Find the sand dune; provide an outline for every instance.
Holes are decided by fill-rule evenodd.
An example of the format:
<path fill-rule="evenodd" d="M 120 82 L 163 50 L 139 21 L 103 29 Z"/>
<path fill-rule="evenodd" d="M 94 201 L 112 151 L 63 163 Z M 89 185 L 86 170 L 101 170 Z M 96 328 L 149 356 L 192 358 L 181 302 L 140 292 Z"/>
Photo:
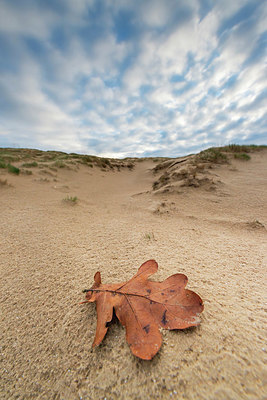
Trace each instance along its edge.
<path fill-rule="evenodd" d="M 1 349 L 0 399 L 78 400 L 103 399 L 191 399 L 202 400 L 251 399 L 266 399 L 266 320 L 267 188 L 267 150 L 249 152 L 251 159 L 247 160 L 229 155 L 229 161 L 188 158 L 159 160 L 147 159 L 140 161 L 136 159 L 122 161 L 91 158 L 68 157 L 63 154 L 24 150 L 16 153 L 2 149 L 3 161 L 21 169 L 18 176 L 6 166 L 0 169 L 0 191 Z M 161 280 L 176 272 L 185 273 L 189 279 L 188 288 L 197 292 L 202 297 L 205 307 L 199 327 L 180 331 L 163 331 L 163 347 L 151 362 L 141 361 L 132 355 L 126 342 L 124 328 L 116 321 L 111 325 L 103 343 L 95 349 L 91 348 L 96 326 L 96 313 L 94 304 L 77 304 L 85 298 L 81 291 L 92 285 L 94 273 L 99 270 L 105 283 L 129 280 L 143 262 L 153 257 L 160 264 L 155 280 Z"/>

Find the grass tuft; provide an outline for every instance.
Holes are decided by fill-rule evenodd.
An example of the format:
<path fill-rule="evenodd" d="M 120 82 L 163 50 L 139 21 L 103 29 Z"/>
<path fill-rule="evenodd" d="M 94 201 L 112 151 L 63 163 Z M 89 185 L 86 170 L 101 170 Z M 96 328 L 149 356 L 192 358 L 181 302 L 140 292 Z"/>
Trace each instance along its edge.
<path fill-rule="evenodd" d="M 66 164 L 62 161 L 58 160 L 54 162 L 53 165 L 54 167 L 59 168 L 65 168 L 66 166 Z"/>
<path fill-rule="evenodd" d="M 156 240 L 153 232 L 149 233 L 147 233 L 144 235 L 144 239 L 147 241 L 154 241 Z"/>
<path fill-rule="evenodd" d="M 235 159 L 244 160 L 242 161 L 247 161 L 251 159 L 251 157 L 246 153 L 235 153 L 234 156 Z"/>
<path fill-rule="evenodd" d="M 22 164 L 22 167 L 28 168 L 37 167 L 38 165 L 39 164 L 35 161 L 33 162 L 31 162 Z"/>
<path fill-rule="evenodd" d="M 10 164 L 7 164 L 7 168 L 9 172 L 14 174 L 19 175 L 20 171 L 20 169 Z"/>
<path fill-rule="evenodd" d="M 220 150 L 225 152 L 238 153 L 247 153 L 255 151 L 259 151 L 265 149 L 266 149 L 267 146 L 263 145 L 243 145 L 233 144 L 229 144 L 229 145 L 221 147 Z"/>
<path fill-rule="evenodd" d="M 77 200 L 78 200 L 77 196 L 71 197 L 73 196 L 68 196 L 63 199 L 63 200 L 65 203 L 72 204 L 72 205 L 77 204 Z"/>
<path fill-rule="evenodd" d="M 202 161 L 217 163 L 223 162 L 227 162 L 227 156 L 220 151 L 219 149 L 215 148 L 210 148 L 199 153 L 198 158 Z"/>

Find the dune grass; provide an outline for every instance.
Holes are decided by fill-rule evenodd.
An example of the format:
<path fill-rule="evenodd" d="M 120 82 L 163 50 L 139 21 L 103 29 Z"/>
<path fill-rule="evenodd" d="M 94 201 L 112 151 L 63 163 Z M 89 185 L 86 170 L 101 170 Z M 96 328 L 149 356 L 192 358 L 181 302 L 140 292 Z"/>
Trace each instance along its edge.
<path fill-rule="evenodd" d="M 29 168 L 38 167 L 38 163 L 35 161 L 31 162 L 30 162 L 22 164 L 22 167 Z"/>
<path fill-rule="evenodd" d="M 227 156 L 220 150 L 222 149 L 214 148 L 210 148 L 201 152 L 197 155 L 198 160 L 203 161 L 215 163 L 222 163 L 227 162 Z"/>
<path fill-rule="evenodd" d="M 249 161 L 251 159 L 250 155 L 249 155 L 246 153 L 235 153 L 234 156 L 235 159 L 238 159 L 244 161 Z"/>
<path fill-rule="evenodd" d="M 145 240 L 149 242 L 150 241 L 155 241 L 155 239 L 156 241 L 155 236 L 153 232 L 147 232 L 149 233 L 145 233 L 144 238 Z"/>
<path fill-rule="evenodd" d="M 128 157 L 124 159 L 115 159 L 84 154 L 68 153 L 57 151 L 44 151 L 33 149 L 24 149 L 0 148 L 0 168 L 6 169 L 11 173 L 19 175 L 19 167 L 12 164 L 20 162 L 22 168 L 40 168 L 44 167 L 60 169 L 71 169 L 74 165 L 74 171 L 78 169 L 80 164 L 90 168 L 96 167 L 105 171 L 116 170 L 120 171 L 125 168 L 132 170 L 135 166 L 137 162 L 142 161 L 151 160 L 157 164 L 153 171 L 156 172 L 167 169 L 167 164 L 171 164 L 175 158 L 157 157 L 134 158 Z M 213 147 L 200 152 L 194 156 L 196 163 L 201 163 L 218 164 L 227 163 L 233 157 L 240 160 L 249 161 L 248 153 L 262 150 L 267 148 L 265 145 L 244 145 L 231 144 L 221 147 Z M 166 176 L 162 179 L 166 180 Z"/>
<path fill-rule="evenodd" d="M 189 157 L 173 159 L 157 164 L 153 169 L 154 174 L 161 173 L 157 180 L 153 183 L 152 187 L 154 191 L 163 190 L 168 190 L 176 185 L 180 187 L 188 186 L 195 187 L 205 187 L 209 190 L 214 190 L 215 184 L 213 180 L 209 176 L 209 170 L 223 164 L 230 164 L 233 159 L 244 161 L 248 161 L 252 158 L 248 153 L 258 152 L 267 148 L 265 145 L 258 146 L 254 145 L 243 145 L 229 144 L 231 145 L 220 147 L 215 147 L 209 148 Z M 216 184 L 220 184 L 220 182 L 216 182 Z"/>
<path fill-rule="evenodd" d="M 20 169 L 10 164 L 7 164 L 7 166 L 8 172 L 12 173 L 16 175 L 19 175 L 20 171 Z"/>
<path fill-rule="evenodd" d="M 77 204 L 78 199 L 77 196 L 67 196 L 63 199 L 63 203 L 64 202 L 68 204 L 72 204 L 71 205 Z"/>
<path fill-rule="evenodd" d="M 55 161 L 52 165 L 57 168 L 66 168 L 67 166 L 63 161 L 59 160 Z"/>
<path fill-rule="evenodd" d="M 255 151 L 259 151 L 267 148 L 267 146 L 265 145 L 243 145 L 233 144 L 229 144 L 229 145 L 221 147 L 220 146 L 220 150 L 224 152 L 237 153 L 247 153 Z"/>
<path fill-rule="evenodd" d="M 106 171 L 115 169 L 120 170 L 123 168 L 133 169 L 136 161 L 135 159 L 128 159 L 122 160 L 83 154 L 71 153 L 66 153 L 58 151 L 44 151 L 32 149 L 22 149 L 0 148 L 0 168 L 8 168 L 7 165 L 16 162 L 21 162 L 21 168 L 42 168 L 42 165 L 48 167 L 63 169 L 63 168 L 67 169 L 74 165 L 82 164 L 93 169 L 94 166 Z"/>

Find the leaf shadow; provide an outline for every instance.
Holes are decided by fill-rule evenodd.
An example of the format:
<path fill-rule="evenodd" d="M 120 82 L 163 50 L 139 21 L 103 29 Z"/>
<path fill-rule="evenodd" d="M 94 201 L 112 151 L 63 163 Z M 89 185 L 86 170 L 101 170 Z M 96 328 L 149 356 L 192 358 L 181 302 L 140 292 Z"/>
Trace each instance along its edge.
<path fill-rule="evenodd" d="M 112 325 L 120 325 L 120 323 L 116 315 L 114 308 L 113 309 L 113 313 L 111 321 L 107 322 L 106 323 L 106 327 L 108 328 Z M 108 336 L 108 332 L 109 332 L 108 330 L 107 334 Z"/>

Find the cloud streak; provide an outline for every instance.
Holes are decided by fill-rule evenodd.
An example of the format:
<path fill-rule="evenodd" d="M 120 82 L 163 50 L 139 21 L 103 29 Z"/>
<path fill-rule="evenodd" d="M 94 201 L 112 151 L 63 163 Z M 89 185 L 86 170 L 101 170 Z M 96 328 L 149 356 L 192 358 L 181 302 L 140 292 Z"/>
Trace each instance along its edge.
<path fill-rule="evenodd" d="M 231 143 L 266 143 L 266 23 L 267 6 L 264 1 L 253 2 L 241 0 L 236 2 L 223 0 L 214 4 L 206 0 L 192 1 L 154 0 L 143 2 L 78 0 L 75 4 L 71 1 L 46 2 L 27 0 L 22 3 L 18 1 L 10 2 L 1 0 L 0 49 L 5 56 L 0 59 L 0 146 L 33 147 L 81 152 L 115 157 L 138 156 L 176 156 L 200 150 L 209 146 Z"/>

